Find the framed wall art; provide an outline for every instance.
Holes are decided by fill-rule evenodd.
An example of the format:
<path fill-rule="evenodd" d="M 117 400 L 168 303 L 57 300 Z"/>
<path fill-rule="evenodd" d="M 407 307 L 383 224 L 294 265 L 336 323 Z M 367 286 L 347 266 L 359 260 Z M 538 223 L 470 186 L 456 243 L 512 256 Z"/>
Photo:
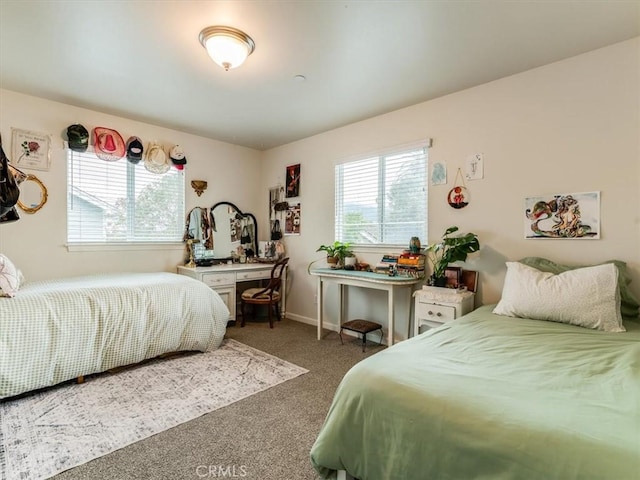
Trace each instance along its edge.
<path fill-rule="evenodd" d="M 298 197 L 300 193 L 300 164 L 286 166 L 286 198 Z"/>
<path fill-rule="evenodd" d="M 12 131 L 12 163 L 19 168 L 49 171 L 50 166 L 50 156 L 51 140 L 48 134 L 33 132 L 14 128 Z"/>
<path fill-rule="evenodd" d="M 526 239 L 600 239 L 600 192 L 558 194 L 530 197 L 525 198 L 524 213 L 524 234 Z"/>
<path fill-rule="evenodd" d="M 284 235 L 300 235 L 301 221 L 301 210 L 299 202 L 298 204 L 290 205 L 286 211 L 285 228 Z"/>

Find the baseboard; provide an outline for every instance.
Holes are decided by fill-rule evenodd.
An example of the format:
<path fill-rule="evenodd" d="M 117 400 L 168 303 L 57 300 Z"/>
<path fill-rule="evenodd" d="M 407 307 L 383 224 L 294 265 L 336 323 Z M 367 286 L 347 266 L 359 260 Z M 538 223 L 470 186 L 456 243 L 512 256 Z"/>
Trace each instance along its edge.
<path fill-rule="evenodd" d="M 311 325 L 317 328 L 317 319 L 304 316 L 287 312 L 286 314 L 286 318 L 292 320 L 302 323 L 306 324 Z M 328 330 L 336 332 L 340 332 L 340 326 L 336 323 L 332 323 L 325 321 L 323 323 L 323 330 Z M 349 335 L 355 337 L 359 337 L 358 333 L 346 330 L 343 330 L 343 335 Z M 382 343 L 387 346 L 386 334 Z M 369 341 L 369 336 L 366 340 Z"/>

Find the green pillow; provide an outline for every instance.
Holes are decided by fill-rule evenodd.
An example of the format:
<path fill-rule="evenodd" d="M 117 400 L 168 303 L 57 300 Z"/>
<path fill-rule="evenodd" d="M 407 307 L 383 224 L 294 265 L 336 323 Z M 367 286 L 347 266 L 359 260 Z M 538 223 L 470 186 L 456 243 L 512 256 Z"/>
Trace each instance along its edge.
<path fill-rule="evenodd" d="M 618 282 L 620 291 L 621 303 L 620 308 L 622 316 L 628 318 L 638 318 L 640 305 L 631 292 L 629 286 L 631 279 L 625 262 L 617 260 L 608 260 L 597 265 L 612 263 L 617 267 L 619 278 Z M 519 262 L 544 272 L 549 272 L 555 274 L 559 274 L 571 270 L 594 265 L 573 265 L 573 266 L 558 264 L 550 260 L 539 257 L 527 257 L 519 260 Z"/>

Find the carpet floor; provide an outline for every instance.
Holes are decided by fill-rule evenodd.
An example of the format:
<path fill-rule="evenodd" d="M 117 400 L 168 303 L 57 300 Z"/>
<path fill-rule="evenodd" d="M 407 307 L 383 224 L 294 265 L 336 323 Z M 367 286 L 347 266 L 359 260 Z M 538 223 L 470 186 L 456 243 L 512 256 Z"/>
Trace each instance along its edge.
<path fill-rule="evenodd" d="M 226 338 L 233 339 L 306 369 L 308 373 L 164 431 L 55 476 L 57 480 L 149 479 L 165 480 L 211 478 L 242 478 L 250 480 L 314 480 L 318 478 L 310 463 L 309 451 L 322 424 L 338 384 L 346 372 L 357 362 L 383 348 L 369 342 L 365 354 L 361 350 L 360 340 L 345 335 L 345 344 L 341 345 L 337 332 L 326 332 L 322 341 L 316 340 L 316 327 L 285 319 L 270 330 L 266 322 L 248 322 L 246 327 L 232 326 L 228 328 Z"/>

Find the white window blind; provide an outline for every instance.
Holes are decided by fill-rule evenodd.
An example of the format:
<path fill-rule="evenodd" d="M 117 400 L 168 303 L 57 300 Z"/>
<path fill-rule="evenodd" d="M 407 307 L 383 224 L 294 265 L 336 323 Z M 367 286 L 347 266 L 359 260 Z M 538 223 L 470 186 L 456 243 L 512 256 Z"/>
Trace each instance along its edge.
<path fill-rule="evenodd" d="M 142 162 L 134 165 L 125 158 L 112 162 L 99 159 L 91 151 L 77 152 L 69 149 L 67 155 L 68 174 L 67 229 L 67 240 L 70 244 L 79 243 L 119 244 L 124 243 L 161 243 L 182 241 L 184 226 L 184 173 L 172 167 L 166 174 L 155 174 L 147 171 Z"/>
<path fill-rule="evenodd" d="M 427 141 L 423 144 L 406 147 L 400 147 L 396 150 L 336 165 L 335 170 L 335 240 L 352 243 L 356 245 L 396 245 L 407 246 L 412 235 L 427 240 Z"/>

